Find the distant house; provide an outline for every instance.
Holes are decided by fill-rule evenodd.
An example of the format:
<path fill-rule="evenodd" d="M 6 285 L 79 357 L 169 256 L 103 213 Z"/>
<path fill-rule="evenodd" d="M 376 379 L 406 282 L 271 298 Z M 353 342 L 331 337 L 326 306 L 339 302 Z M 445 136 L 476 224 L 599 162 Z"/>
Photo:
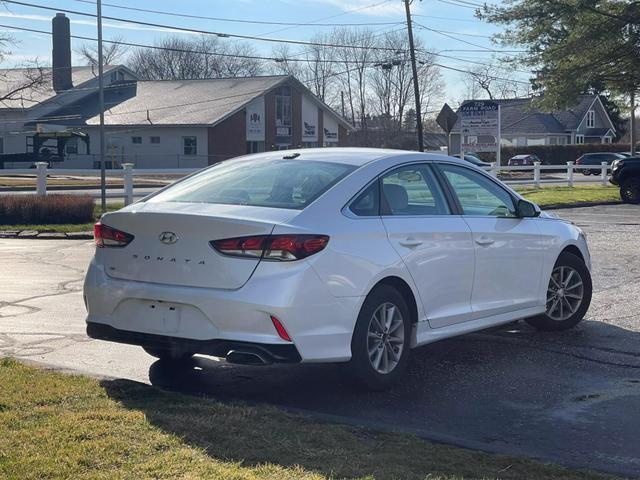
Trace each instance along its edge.
<path fill-rule="evenodd" d="M 109 166 L 130 162 L 145 168 L 200 167 L 243 154 L 279 149 L 339 146 L 345 144 L 347 133 L 353 127 L 291 75 L 193 80 L 152 81 L 139 80 L 134 72 L 123 66 L 105 66 L 105 94 L 106 154 Z M 97 165 L 99 146 L 99 111 L 97 74 L 92 67 L 72 67 L 68 20 L 63 14 L 57 14 L 53 21 L 53 69 L 43 69 L 51 81 L 34 89 L 22 92 L 21 98 L 0 103 L 0 165 L 24 167 L 26 162 L 33 160 L 50 160 L 58 166 L 70 168 L 93 167 Z M 0 86 L 0 96 L 22 82 L 31 73 L 27 68 L 2 71 Z"/>
<path fill-rule="evenodd" d="M 545 112 L 537 109 L 532 98 L 496 100 L 500 105 L 501 115 L 501 142 L 503 146 L 556 145 L 593 143 L 611 143 L 616 135 L 616 130 L 598 95 L 583 95 L 576 106 L 565 110 L 549 112 Z M 458 154 L 460 150 L 460 122 L 458 121 L 451 132 L 452 154 Z"/>

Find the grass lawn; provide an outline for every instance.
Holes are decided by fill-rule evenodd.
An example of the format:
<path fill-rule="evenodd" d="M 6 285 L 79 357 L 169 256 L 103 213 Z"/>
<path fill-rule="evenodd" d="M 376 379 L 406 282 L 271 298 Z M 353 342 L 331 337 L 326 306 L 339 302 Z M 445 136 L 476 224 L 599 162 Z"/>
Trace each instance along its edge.
<path fill-rule="evenodd" d="M 41 370 L 4 358 L 0 363 L 0 478 L 21 480 L 46 478 L 101 479 L 121 478 L 144 479 L 321 479 L 325 478 L 426 479 L 494 478 L 513 479 L 603 479 L 612 477 L 584 471 L 573 471 L 524 459 L 493 455 L 429 443 L 410 435 L 385 433 L 325 423 L 285 413 L 271 407 L 221 403 L 213 399 L 187 396 L 124 380 L 99 380 Z"/>
<path fill-rule="evenodd" d="M 4 225 L 0 225 L 0 231 L 33 230 L 51 232 L 62 232 L 66 233 L 75 232 L 93 231 L 94 222 L 89 223 L 75 224 L 36 224 L 18 225 L 14 224 Z M 107 211 L 114 211 L 123 208 L 124 204 L 122 203 L 117 203 L 111 204 L 107 203 Z M 101 210 L 100 205 L 96 204 L 94 208 L 94 217 L 97 222 L 101 215 Z"/>
<path fill-rule="evenodd" d="M 543 207 L 551 205 L 567 205 L 584 202 L 593 202 L 610 201 L 615 200 L 620 201 L 619 187 L 588 185 L 571 187 L 563 186 L 547 186 L 539 188 L 531 187 L 515 187 L 516 190 L 526 198 Z"/>

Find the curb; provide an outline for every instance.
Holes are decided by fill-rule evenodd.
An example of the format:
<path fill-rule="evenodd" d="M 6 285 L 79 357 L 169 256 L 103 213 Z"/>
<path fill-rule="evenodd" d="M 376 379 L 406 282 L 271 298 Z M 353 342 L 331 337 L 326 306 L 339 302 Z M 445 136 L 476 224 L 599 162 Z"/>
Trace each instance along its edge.
<path fill-rule="evenodd" d="M 611 201 L 591 202 L 582 202 L 571 204 L 552 204 L 539 207 L 543 210 L 557 210 L 588 207 L 598 206 L 615 205 L 620 205 L 625 203 L 620 200 L 609 200 Z"/>
<path fill-rule="evenodd" d="M 0 239 L 10 239 L 14 238 L 19 239 L 32 239 L 55 240 L 93 240 L 93 232 L 59 232 L 47 231 L 25 230 L 7 230 L 5 231 L 0 231 Z"/>
<path fill-rule="evenodd" d="M 82 185 L 78 186 L 64 185 L 47 185 L 47 191 L 74 191 L 95 190 L 100 189 L 100 184 L 96 185 Z M 0 187 L 0 192 L 16 193 L 35 192 L 36 188 L 35 186 L 22 187 L 24 186 L 12 187 L 4 186 Z M 133 189 L 146 188 L 162 188 L 168 185 L 166 184 L 134 184 Z M 120 185 L 107 185 L 106 190 L 115 190 L 119 189 L 122 190 L 124 187 Z"/>

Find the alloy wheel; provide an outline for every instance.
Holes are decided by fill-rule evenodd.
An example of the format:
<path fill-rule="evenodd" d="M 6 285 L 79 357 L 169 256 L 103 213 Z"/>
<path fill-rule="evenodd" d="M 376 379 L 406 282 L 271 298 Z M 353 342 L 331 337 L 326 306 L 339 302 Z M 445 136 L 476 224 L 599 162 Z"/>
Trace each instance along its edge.
<path fill-rule="evenodd" d="M 584 288 L 583 281 L 578 271 L 569 266 L 559 266 L 553 269 L 547 291 L 546 313 L 549 318 L 556 321 L 563 321 L 568 319 L 580 308 L 584 295 Z"/>
<path fill-rule="evenodd" d="M 401 358 L 405 341 L 405 335 L 404 320 L 400 310 L 397 306 L 392 303 L 386 302 L 379 306 L 375 311 L 370 320 L 368 329 L 367 344 L 369 360 L 375 371 L 381 374 L 387 374 L 394 370 Z"/>

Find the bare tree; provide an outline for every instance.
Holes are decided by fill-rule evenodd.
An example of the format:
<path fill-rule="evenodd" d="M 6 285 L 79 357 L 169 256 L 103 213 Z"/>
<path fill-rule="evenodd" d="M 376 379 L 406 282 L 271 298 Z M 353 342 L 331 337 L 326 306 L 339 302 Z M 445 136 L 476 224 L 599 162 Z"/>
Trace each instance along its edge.
<path fill-rule="evenodd" d="M 352 122 L 355 126 L 356 115 L 362 123 L 366 116 L 368 95 L 368 69 L 375 58 L 376 37 L 371 30 L 356 30 L 345 28 L 333 30 L 332 35 L 333 43 L 348 46 L 343 48 L 336 48 L 336 63 L 341 67 L 341 71 L 337 78 L 346 93 Z"/>
<path fill-rule="evenodd" d="M 0 72 L 0 105 L 14 107 L 18 106 L 25 108 L 33 105 L 36 101 L 33 94 L 39 91 L 48 89 L 51 85 L 51 71 L 40 66 L 37 59 L 21 65 L 17 65 L 15 69 L 7 69 Z M 4 63 L 11 52 L 11 46 L 15 47 L 17 44 L 13 38 L 4 34 L 0 34 L 0 63 Z"/>
<path fill-rule="evenodd" d="M 463 74 L 463 82 L 466 88 L 467 99 L 477 99 L 481 98 L 496 99 L 513 98 L 528 95 L 529 91 L 528 86 L 511 79 L 513 73 L 507 64 L 503 64 L 498 60 L 494 59 L 492 62 L 484 65 L 477 65 L 470 69 L 468 73 Z"/>
<path fill-rule="evenodd" d="M 222 41 L 216 37 L 204 36 L 195 40 L 189 40 L 178 37 L 171 37 L 163 39 L 156 43 L 157 48 L 141 48 L 134 51 L 128 60 L 128 66 L 143 79 L 159 80 L 164 79 L 195 79 L 252 76 L 262 73 L 263 65 L 258 59 L 252 58 L 256 56 L 252 46 L 227 40 Z"/>
<path fill-rule="evenodd" d="M 114 65 L 121 61 L 124 56 L 128 53 L 128 47 L 119 42 L 125 41 L 123 37 L 119 36 L 113 38 L 112 43 L 108 42 L 104 42 L 103 47 L 103 61 L 105 65 Z M 98 63 L 98 50 L 97 45 L 84 43 L 76 51 L 77 54 L 83 58 L 87 65 L 97 67 Z"/>

